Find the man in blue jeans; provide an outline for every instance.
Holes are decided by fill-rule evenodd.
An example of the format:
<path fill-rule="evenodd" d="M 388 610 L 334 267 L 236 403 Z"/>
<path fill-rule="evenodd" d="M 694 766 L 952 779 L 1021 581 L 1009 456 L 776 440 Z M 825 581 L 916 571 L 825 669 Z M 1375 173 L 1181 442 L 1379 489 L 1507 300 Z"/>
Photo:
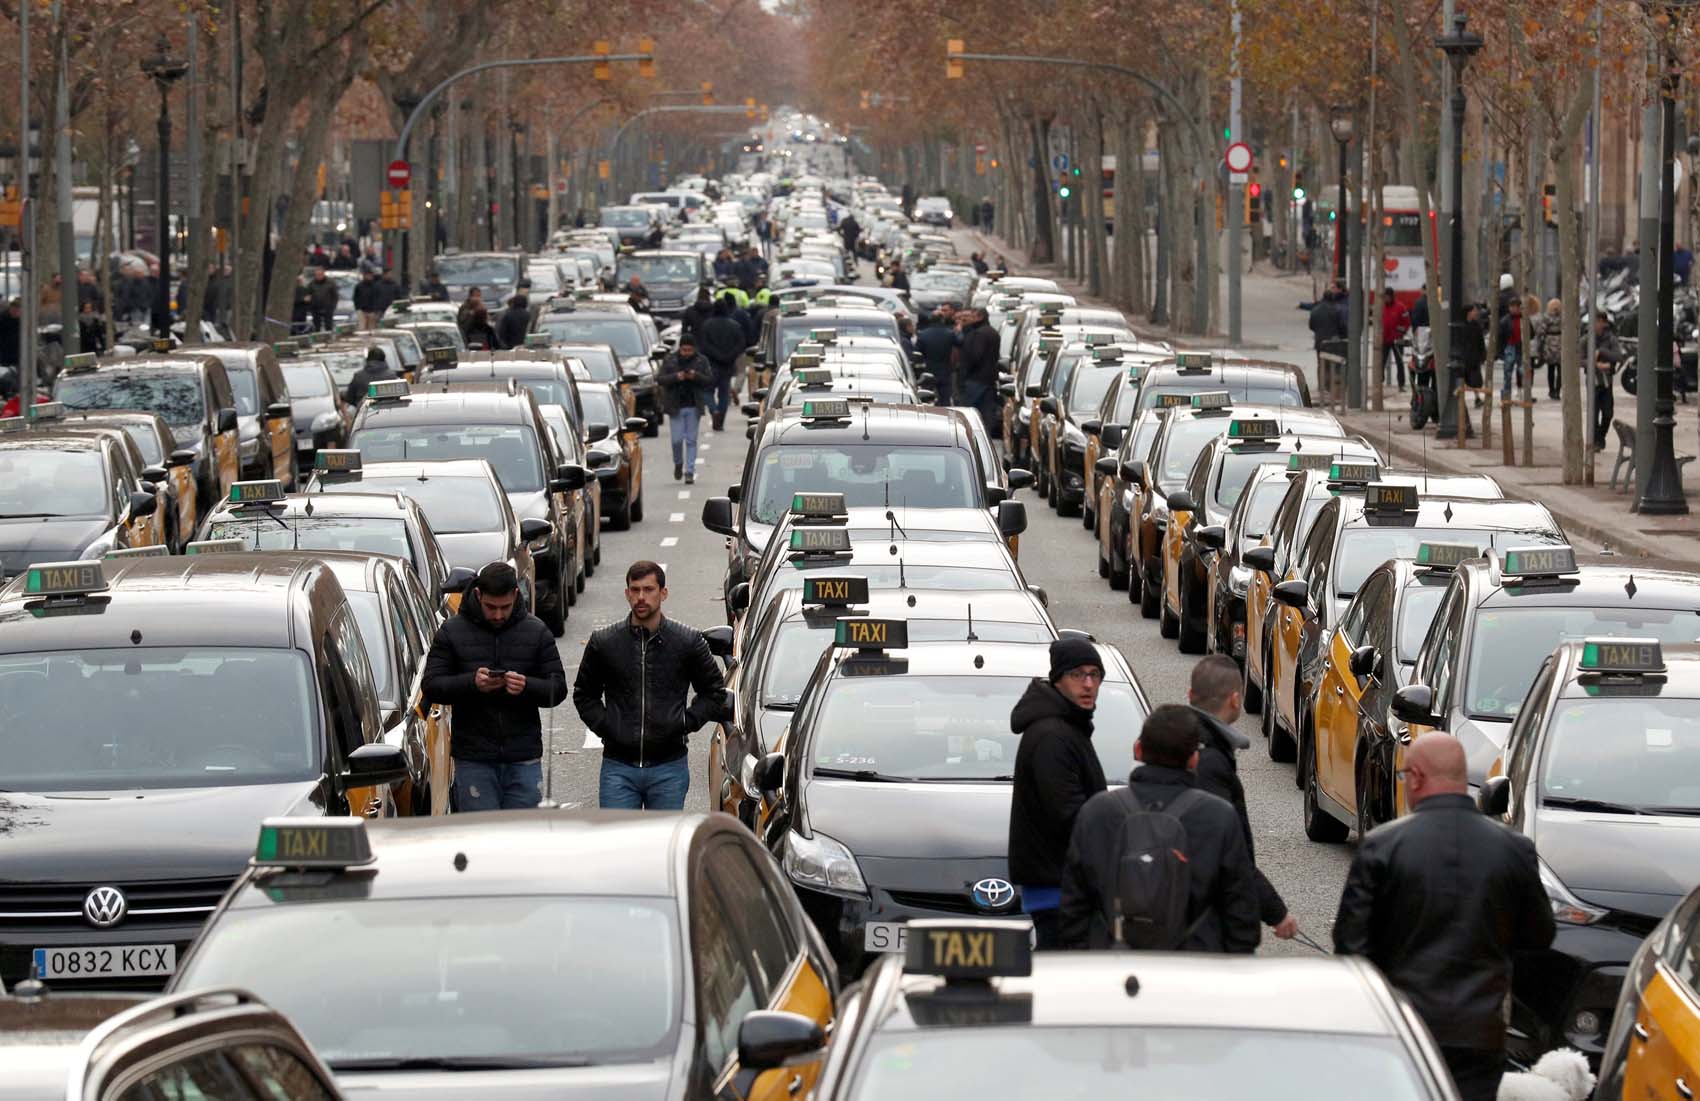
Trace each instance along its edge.
<path fill-rule="evenodd" d="M 653 561 L 637 561 L 627 569 L 625 594 L 630 608 L 629 617 L 594 631 L 587 643 L 573 689 L 573 701 L 586 726 L 603 741 L 599 804 L 602 808 L 681 810 L 689 787 L 688 737 L 693 731 L 725 714 L 726 694 L 721 671 L 699 631 L 663 616 L 661 608 L 668 595 L 664 569 Z M 687 705 L 687 693 L 696 693 Z"/>
<path fill-rule="evenodd" d="M 452 706 L 452 746 L 455 809 L 459 812 L 536 807 L 541 800 L 542 752 L 539 708 L 554 708 L 566 698 L 565 674 L 553 636 L 545 625 L 523 607 L 515 568 L 503 561 L 486 564 L 463 597 L 458 614 L 445 621 L 432 641 L 422 682 L 426 699 Z"/>
<path fill-rule="evenodd" d="M 694 483 L 694 470 L 697 458 L 700 419 L 713 386 L 712 373 L 708 360 L 697 350 L 697 335 L 685 331 L 680 337 L 677 351 L 667 356 L 657 374 L 662 409 L 669 421 L 675 480 L 682 478 L 688 484 Z"/>

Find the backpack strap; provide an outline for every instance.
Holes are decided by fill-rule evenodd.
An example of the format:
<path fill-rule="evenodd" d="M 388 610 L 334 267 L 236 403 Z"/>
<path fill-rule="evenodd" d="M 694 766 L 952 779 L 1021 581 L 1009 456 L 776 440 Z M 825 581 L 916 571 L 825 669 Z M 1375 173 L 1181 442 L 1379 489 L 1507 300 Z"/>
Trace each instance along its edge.
<path fill-rule="evenodd" d="M 1188 788 L 1169 802 L 1162 810 L 1166 813 L 1178 819 L 1188 807 L 1201 803 L 1204 799 L 1205 793 L 1196 788 Z"/>

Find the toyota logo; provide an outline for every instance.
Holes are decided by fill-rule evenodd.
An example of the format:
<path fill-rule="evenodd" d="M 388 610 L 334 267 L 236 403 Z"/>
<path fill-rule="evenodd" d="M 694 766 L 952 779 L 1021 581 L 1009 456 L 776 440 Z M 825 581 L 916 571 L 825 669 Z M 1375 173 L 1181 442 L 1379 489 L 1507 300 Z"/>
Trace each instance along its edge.
<path fill-rule="evenodd" d="M 976 906 L 985 911 L 999 912 L 1009 909 L 1016 902 L 1016 891 L 1013 885 L 1001 878 L 985 878 L 972 885 L 971 896 Z"/>
<path fill-rule="evenodd" d="M 86 896 L 83 905 L 83 914 L 89 923 L 98 928 L 110 928 L 123 920 L 127 911 L 127 904 L 124 894 L 117 887 L 102 886 L 92 889 Z"/>

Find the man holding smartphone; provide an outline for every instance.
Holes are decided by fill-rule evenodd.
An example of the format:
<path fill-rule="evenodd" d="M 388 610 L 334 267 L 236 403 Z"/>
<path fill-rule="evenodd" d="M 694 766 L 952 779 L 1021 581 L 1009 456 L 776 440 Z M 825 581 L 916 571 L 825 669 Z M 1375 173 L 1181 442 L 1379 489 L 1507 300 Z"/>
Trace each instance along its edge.
<path fill-rule="evenodd" d="M 565 672 L 549 628 L 521 606 L 517 572 L 504 561 L 485 565 L 463 597 L 458 614 L 445 621 L 432 641 L 422 681 L 427 700 L 452 706 L 452 753 L 454 769 L 454 805 L 456 812 L 537 807 L 541 800 L 543 764 L 539 708 L 554 708 L 566 698 Z"/>

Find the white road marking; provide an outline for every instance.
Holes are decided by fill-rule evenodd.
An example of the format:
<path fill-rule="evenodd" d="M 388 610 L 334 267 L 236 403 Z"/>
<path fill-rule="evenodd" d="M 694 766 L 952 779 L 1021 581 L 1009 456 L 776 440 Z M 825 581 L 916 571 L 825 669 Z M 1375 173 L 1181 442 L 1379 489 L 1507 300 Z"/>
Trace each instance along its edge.
<path fill-rule="evenodd" d="M 658 563 L 664 573 L 669 567 L 668 563 L 664 562 Z"/>
<path fill-rule="evenodd" d="M 666 548 L 676 546 L 679 541 L 677 537 L 668 537 L 661 540 L 660 545 L 662 548 Z"/>
<path fill-rule="evenodd" d="M 669 522 L 676 523 L 684 522 L 685 514 L 681 512 L 675 512 L 670 514 L 669 518 Z"/>
<path fill-rule="evenodd" d="M 692 495 L 692 491 L 687 489 L 678 491 L 678 499 L 683 500 L 689 500 Z"/>

